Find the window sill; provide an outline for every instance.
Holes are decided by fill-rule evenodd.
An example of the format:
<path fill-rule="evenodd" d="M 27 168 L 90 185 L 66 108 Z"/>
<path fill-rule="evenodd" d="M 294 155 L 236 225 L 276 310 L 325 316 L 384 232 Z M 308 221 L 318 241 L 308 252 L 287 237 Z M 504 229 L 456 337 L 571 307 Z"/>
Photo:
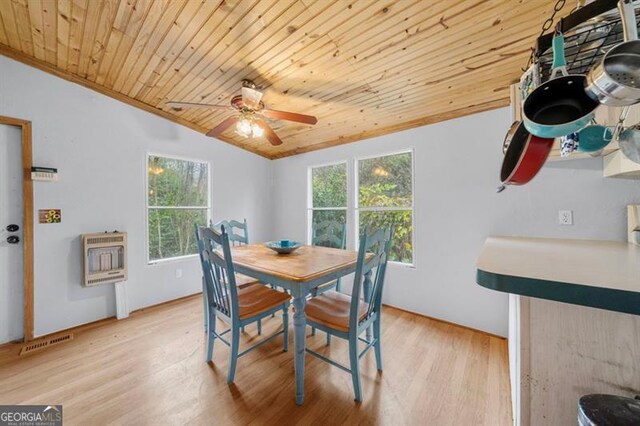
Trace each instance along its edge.
<path fill-rule="evenodd" d="M 147 266 L 154 266 L 160 264 L 178 262 L 188 260 L 194 258 L 198 258 L 199 254 L 194 254 L 190 255 L 180 256 L 175 257 L 153 260 L 151 260 L 147 262 Z"/>
<path fill-rule="evenodd" d="M 389 260 L 388 263 L 389 265 L 393 265 L 394 267 L 398 267 L 408 269 L 416 269 L 416 268 L 415 264 L 411 263 L 406 263 L 394 261 Z"/>

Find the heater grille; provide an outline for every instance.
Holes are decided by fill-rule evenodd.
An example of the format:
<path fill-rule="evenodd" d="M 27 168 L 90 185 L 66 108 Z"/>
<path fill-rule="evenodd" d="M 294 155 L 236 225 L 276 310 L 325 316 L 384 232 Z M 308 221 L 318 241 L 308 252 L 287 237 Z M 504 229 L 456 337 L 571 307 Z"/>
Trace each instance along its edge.
<path fill-rule="evenodd" d="M 120 243 L 124 242 L 124 237 L 122 236 L 111 236 L 107 237 L 99 237 L 87 238 L 86 244 L 95 244 L 116 243 Z"/>
<path fill-rule="evenodd" d="M 124 281 L 125 279 L 125 275 L 123 274 L 116 274 L 111 276 L 102 278 L 89 279 L 87 282 L 88 285 L 100 284 L 102 283 L 115 282 Z"/>
<path fill-rule="evenodd" d="M 84 280 L 83 284 L 86 286 L 122 282 L 127 280 L 127 233 L 114 232 L 112 233 L 102 233 L 86 234 L 82 236 L 83 252 Z"/>
<path fill-rule="evenodd" d="M 68 334 L 53 336 L 48 338 L 42 339 L 36 341 L 30 342 L 22 346 L 20 353 L 20 355 L 25 355 L 48 347 L 68 341 L 73 339 L 73 333 L 68 333 Z"/>

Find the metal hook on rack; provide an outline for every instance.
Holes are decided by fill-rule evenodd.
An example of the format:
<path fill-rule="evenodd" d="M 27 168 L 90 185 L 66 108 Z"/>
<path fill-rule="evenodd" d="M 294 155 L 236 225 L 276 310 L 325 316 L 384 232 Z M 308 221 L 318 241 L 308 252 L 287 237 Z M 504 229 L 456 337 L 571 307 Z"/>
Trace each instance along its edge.
<path fill-rule="evenodd" d="M 566 5 L 566 0 L 557 0 L 556 4 L 554 5 L 554 9 L 550 17 L 545 20 L 542 26 L 540 34 L 537 39 L 539 39 L 550 29 L 553 24 L 556 14 Z M 524 73 L 535 61 L 535 57 L 539 56 L 537 50 L 532 47 L 530 56 L 527 63 L 526 67 L 521 69 Z"/>

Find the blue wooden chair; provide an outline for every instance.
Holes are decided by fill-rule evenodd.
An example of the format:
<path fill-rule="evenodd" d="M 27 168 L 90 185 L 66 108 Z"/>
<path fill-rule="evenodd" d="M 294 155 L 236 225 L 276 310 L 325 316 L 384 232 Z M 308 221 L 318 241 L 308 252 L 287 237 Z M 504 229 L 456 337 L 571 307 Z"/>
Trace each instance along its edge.
<path fill-rule="evenodd" d="M 211 227 L 219 231 L 221 226 L 224 226 L 227 233 L 229 237 L 230 244 L 236 246 L 241 245 L 245 245 L 249 243 L 248 230 L 247 220 L 245 218 L 242 222 L 234 220 L 223 220 L 216 223 L 215 224 L 210 221 L 210 227 Z M 240 229 L 241 233 L 236 232 Z"/>
<path fill-rule="evenodd" d="M 248 232 L 248 227 L 246 219 L 241 222 L 234 220 L 223 220 L 213 224 L 210 220 L 210 227 L 219 232 L 222 226 L 224 226 L 229 238 L 230 245 L 237 246 L 245 245 L 249 243 Z M 240 288 L 260 281 L 256 279 L 242 274 L 237 274 L 236 279 L 238 287 Z M 239 230 L 243 232 L 240 233 L 236 232 Z"/>
<path fill-rule="evenodd" d="M 322 246 L 342 249 L 346 249 L 346 223 L 339 223 L 338 221 L 328 220 L 313 225 L 312 234 L 312 239 L 311 244 L 314 246 Z M 340 279 L 339 279 L 318 287 L 313 293 L 314 296 L 334 288 L 338 291 L 340 291 Z"/>
<path fill-rule="evenodd" d="M 243 222 L 232 220 L 226 221 L 226 219 L 215 224 L 209 224 L 213 227 L 219 229 L 221 225 L 225 225 L 225 229 L 228 229 L 229 237 L 231 244 L 236 246 L 249 244 L 247 221 L 244 218 Z M 241 286 L 248 282 L 253 283 L 259 282 L 259 281 L 247 276 L 239 274 L 238 277 L 238 281 Z M 258 322 L 258 334 L 261 334 L 261 322 Z M 242 230 L 241 234 L 237 233 L 234 228 Z M 270 284 L 272 289 L 276 289 L 276 285 Z"/>
<path fill-rule="evenodd" d="M 356 401 L 362 401 L 362 396 L 359 366 L 359 360 L 368 352 L 371 347 L 375 347 L 375 353 L 377 369 L 382 372 L 381 335 L 381 299 L 383 290 L 386 268 L 391 242 L 391 229 L 381 229 L 371 235 L 366 233 L 361 237 L 353 287 L 351 296 L 333 291 L 329 291 L 308 301 L 305 311 L 308 324 L 332 335 L 349 340 L 350 368 L 344 366 L 314 351 L 307 349 L 309 353 L 345 371 L 351 373 Z M 363 280 L 370 280 L 372 285 L 368 292 L 365 287 L 365 297 L 361 299 Z M 358 351 L 358 342 L 363 342 L 367 345 L 362 352 Z M 366 255 L 370 252 L 374 255 L 367 260 Z M 359 336 L 366 331 L 367 339 Z M 373 337 L 369 332 L 370 327 L 373 327 Z"/>
<path fill-rule="evenodd" d="M 216 223 L 215 224 L 210 221 L 210 227 L 219 231 L 223 225 L 229 237 L 230 244 L 233 246 L 239 246 L 249 244 L 249 238 L 247 221 L 246 218 L 241 222 L 236 220 L 223 220 Z M 252 277 L 241 274 L 236 274 L 236 281 L 239 289 L 253 284 L 260 283 L 260 281 Z M 262 329 L 262 323 L 260 319 L 257 324 L 258 335 L 261 335 Z M 242 331 L 245 331 L 243 326 Z"/>
<path fill-rule="evenodd" d="M 217 339 L 228 345 L 231 350 L 227 379 L 228 384 L 233 383 L 238 358 L 279 335 L 283 333 L 284 341 L 284 351 L 288 351 L 288 313 L 290 302 L 290 295 L 259 284 L 251 285 L 241 289 L 236 286 L 236 275 L 232 259 L 229 237 L 223 224 L 219 233 L 210 228 L 202 227 L 198 229 L 198 243 L 203 272 L 205 279 L 208 317 L 206 361 L 210 363 L 212 359 L 214 343 Z M 276 333 L 245 350 L 239 353 L 240 328 L 244 326 L 257 321 L 278 311 L 283 310 L 283 330 Z M 221 319 L 231 327 L 220 333 L 216 332 L 216 317 Z M 223 336 L 231 332 L 231 342 L 227 341 Z M 223 257 L 216 251 L 216 247 L 220 247 L 223 253 Z"/>
<path fill-rule="evenodd" d="M 313 224 L 311 245 L 316 246 L 322 246 L 342 249 L 346 249 L 346 222 L 342 223 L 334 220 L 327 220 Z M 336 291 L 340 291 L 340 286 L 341 278 L 322 285 L 312 291 L 310 295 L 315 296 L 335 288 Z M 331 344 L 331 335 L 327 333 L 327 345 Z M 316 329 L 312 326 L 312 335 L 316 335 Z"/>

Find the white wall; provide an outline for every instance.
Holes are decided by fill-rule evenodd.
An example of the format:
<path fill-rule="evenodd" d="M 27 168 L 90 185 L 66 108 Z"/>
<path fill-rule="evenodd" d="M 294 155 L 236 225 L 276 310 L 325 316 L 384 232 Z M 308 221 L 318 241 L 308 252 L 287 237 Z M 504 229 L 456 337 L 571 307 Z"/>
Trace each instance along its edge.
<path fill-rule="evenodd" d="M 475 284 L 475 261 L 484 240 L 489 235 L 515 235 L 626 240 L 626 204 L 640 203 L 640 181 L 628 181 L 602 178 L 602 159 L 596 159 L 547 164 L 533 182 L 523 188 L 512 187 L 500 194 L 495 193 L 502 158 L 501 143 L 511 122 L 508 109 L 500 109 L 329 149 L 282 159 L 275 162 L 274 179 L 276 190 L 274 198 L 275 233 L 279 237 L 305 239 L 307 167 L 355 157 L 387 153 L 415 147 L 415 180 L 416 268 L 390 265 L 385 287 L 384 302 L 402 308 L 500 335 L 506 336 L 508 317 L 507 295 L 485 289 Z M 573 209 L 575 225 L 562 227 L 557 224 L 559 209 Z"/>
<path fill-rule="evenodd" d="M 194 259 L 147 265 L 145 251 L 145 191 L 146 155 L 147 151 L 210 161 L 212 165 L 212 196 L 213 218 L 248 218 L 252 240 L 266 240 L 271 228 L 271 164 L 268 160 L 205 136 L 87 89 L 0 56 L 0 114 L 31 120 L 33 124 L 33 165 L 59 168 L 58 183 L 34 182 L 34 204 L 36 209 L 62 208 L 62 224 L 48 225 L 35 224 L 35 335 L 41 335 L 115 315 L 114 289 L 112 285 L 85 288 L 81 286 L 82 279 L 80 234 L 115 229 L 129 233 L 129 280 L 127 284 L 130 309 L 135 309 L 194 293 L 201 289 L 199 262 Z M 176 279 L 175 268 L 183 269 L 183 278 Z"/>
<path fill-rule="evenodd" d="M 507 108 L 272 162 L 6 58 L 0 56 L 0 114 L 33 121 L 34 165 L 58 167 L 60 179 L 58 183 L 34 183 L 35 208 L 62 208 L 63 224 L 35 226 L 35 331 L 37 336 L 116 314 L 112 286 L 81 287 L 80 234 L 115 229 L 129 232 L 130 244 L 128 289 L 130 308 L 135 309 L 197 292 L 200 288 L 199 263 L 194 259 L 147 266 L 145 259 L 145 156 L 148 151 L 207 160 L 213 164 L 213 218 L 247 217 L 253 241 L 284 237 L 305 239 L 307 166 L 355 157 L 379 154 L 415 147 L 416 181 L 416 269 L 391 265 L 384 297 L 386 303 L 501 335 L 507 333 L 507 297 L 475 285 L 475 259 L 485 237 L 494 234 L 582 238 L 625 239 L 625 205 L 640 202 L 640 182 L 601 178 L 601 159 L 549 164 L 531 184 L 495 195 L 501 158 L 500 145 L 510 122 Z M 574 227 L 557 226 L 558 209 L 574 209 Z M 175 279 L 175 268 L 183 269 L 183 278 Z"/>

